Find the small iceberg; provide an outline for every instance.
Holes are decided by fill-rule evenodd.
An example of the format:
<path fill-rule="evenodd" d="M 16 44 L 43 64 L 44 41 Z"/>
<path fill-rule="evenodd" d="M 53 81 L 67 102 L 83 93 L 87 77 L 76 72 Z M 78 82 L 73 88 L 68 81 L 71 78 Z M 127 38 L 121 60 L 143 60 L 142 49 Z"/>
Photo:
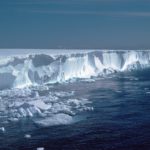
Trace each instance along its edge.
<path fill-rule="evenodd" d="M 36 124 L 42 127 L 46 127 L 60 125 L 65 125 L 70 124 L 74 121 L 73 120 L 72 116 L 71 116 L 67 114 L 59 113 L 61 114 L 56 114 L 50 117 L 46 117 L 46 118 L 35 121 L 35 125 Z"/>
<path fill-rule="evenodd" d="M 5 128 L 4 127 L 0 127 L 0 131 L 3 132 L 5 132 Z"/>
<path fill-rule="evenodd" d="M 37 150 L 44 150 L 44 147 L 38 147 Z"/>
<path fill-rule="evenodd" d="M 23 136 L 27 139 L 31 138 L 31 135 L 30 134 L 26 134 Z"/>

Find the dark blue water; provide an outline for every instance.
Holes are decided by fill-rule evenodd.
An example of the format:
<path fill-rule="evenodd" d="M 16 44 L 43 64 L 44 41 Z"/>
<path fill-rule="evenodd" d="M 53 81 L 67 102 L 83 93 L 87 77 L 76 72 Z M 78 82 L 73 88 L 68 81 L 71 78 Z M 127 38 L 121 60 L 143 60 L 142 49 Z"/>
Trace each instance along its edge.
<path fill-rule="evenodd" d="M 76 114 L 80 117 L 82 116 L 81 120 L 75 123 L 68 125 L 53 126 L 45 128 L 43 127 L 39 127 L 33 123 L 30 119 L 26 119 L 16 123 L 9 123 L 6 127 L 7 131 L 4 133 L 0 133 L 0 150 L 36 150 L 37 147 L 43 147 L 47 150 L 150 150 L 150 80 L 147 75 L 144 79 L 143 74 L 141 77 L 134 75 L 130 76 L 125 76 L 104 79 L 89 83 L 90 82 L 80 82 L 64 85 L 56 85 L 55 89 L 71 89 L 76 91 L 80 95 L 85 95 L 92 101 L 93 111 L 87 111 Z M 26 133 L 30 133 L 32 136 L 28 139 L 23 137 Z"/>

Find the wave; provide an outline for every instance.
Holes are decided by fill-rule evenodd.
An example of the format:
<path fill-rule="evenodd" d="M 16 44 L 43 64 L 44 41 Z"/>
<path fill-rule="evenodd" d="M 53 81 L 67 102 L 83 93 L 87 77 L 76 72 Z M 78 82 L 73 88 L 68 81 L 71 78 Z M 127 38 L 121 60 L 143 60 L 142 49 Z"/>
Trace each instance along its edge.
<path fill-rule="evenodd" d="M 94 51 L 83 53 L 82 52 L 71 54 L 56 55 L 44 54 L 36 54 L 20 56 L 0 57 L 0 89 L 9 88 L 23 88 L 29 86 L 43 84 L 60 82 L 64 82 L 73 79 L 84 79 L 101 76 L 106 76 L 118 72 L 125 72 L 144 69 L 150 67 L 150 51 L 143 51 L 145 50 L 138 51 L 130 50 L 126 51 L 104 50 L 99 51 Z"/>

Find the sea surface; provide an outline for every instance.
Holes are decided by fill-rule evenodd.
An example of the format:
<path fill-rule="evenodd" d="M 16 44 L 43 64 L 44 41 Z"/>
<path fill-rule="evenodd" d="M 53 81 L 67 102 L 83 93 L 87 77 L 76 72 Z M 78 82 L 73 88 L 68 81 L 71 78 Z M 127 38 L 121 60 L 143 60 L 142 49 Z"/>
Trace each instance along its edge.
<path fill-rule="evenodd" d="M 124 76 L 122 75 L 118 75 L 108 78 L 98 79 L 95 81 L 90 80 L 84 81 L 80 81 L 71 83 L 51 85 L 46 85 L 49 87 L 49 91 L 58 92 L 67 92 L 61 97 L 64 101 L 68 99 L 80 99 L 82 102 L 82 98 L 87 99 L 89 103 L 85 107 L 85 111 L 77 111 L 75 115 L 70 114 L 74 121 L 66 124 L 59 124 L 47 126 L 45 127 L 37 125 L 30 117 L 18 121 L 2 122 L 0 124 L 1 127 L 5 127 L 5 131 L 0 133 L 0 150 L 35 150 L 39 147 L 43 147 L 46 150 L 145 150 L 150 150 L 150 79 L 146 71 L 146 76 L 142 75 L 128 75 Z M 37 89 L 36 91 L 39 92 L 39 96 L 45 94 L 48 89 L 41 91 Z M 65 94 L 71 91 L 75 91 L 73 95 L 66 96 Z M 20 97 L 14 96 L 18 98 Z M 29 137 L 26 135 L 30 135 Z"/>

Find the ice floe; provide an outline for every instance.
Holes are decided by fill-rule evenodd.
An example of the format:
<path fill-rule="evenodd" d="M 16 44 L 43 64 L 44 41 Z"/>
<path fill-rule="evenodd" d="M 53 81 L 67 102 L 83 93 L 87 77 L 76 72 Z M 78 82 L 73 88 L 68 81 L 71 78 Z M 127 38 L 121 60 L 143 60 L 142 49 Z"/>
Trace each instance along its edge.
<path fill-rule="evenodd" d="M 47 127 L 57 125 L 65 125 L 70 124 L 74 121 L 73 120 L 72 116 L 71 116 L 67 114 L 59 113 L 61 114 L 52 115 L 54 116 L 47 117 L 43 119 L 35 121 L 36 124 L 43 127 Z"/>

